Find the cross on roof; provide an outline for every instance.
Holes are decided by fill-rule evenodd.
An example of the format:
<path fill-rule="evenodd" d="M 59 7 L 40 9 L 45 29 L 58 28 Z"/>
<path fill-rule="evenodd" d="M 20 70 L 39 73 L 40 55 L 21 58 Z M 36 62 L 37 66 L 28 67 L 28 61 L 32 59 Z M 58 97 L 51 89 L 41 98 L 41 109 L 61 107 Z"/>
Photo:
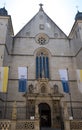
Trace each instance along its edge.
<path fill-rule="evenodd" d="M 43 10 L 42 6 L 44 5 L 40 3 L 39 6 L 40 4 L 40 10 Z"/>

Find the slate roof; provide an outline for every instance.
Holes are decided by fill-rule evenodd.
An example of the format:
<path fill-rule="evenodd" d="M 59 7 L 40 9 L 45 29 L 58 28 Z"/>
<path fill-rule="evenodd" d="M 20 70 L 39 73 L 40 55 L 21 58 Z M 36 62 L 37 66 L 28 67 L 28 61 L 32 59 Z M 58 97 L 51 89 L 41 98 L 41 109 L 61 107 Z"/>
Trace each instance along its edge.
<path fill-rule="evenodd" d="M 7 16 L 8 14 L 7 9 L 6 11 L 5 7 L 1 8 L 0 9 L 0 16 Z"/>
<path fill-rule="evenodd" d="M 82 12 L 80 12 L 78 11 L 75 17 L 75 20 L 82 20 Z"/>

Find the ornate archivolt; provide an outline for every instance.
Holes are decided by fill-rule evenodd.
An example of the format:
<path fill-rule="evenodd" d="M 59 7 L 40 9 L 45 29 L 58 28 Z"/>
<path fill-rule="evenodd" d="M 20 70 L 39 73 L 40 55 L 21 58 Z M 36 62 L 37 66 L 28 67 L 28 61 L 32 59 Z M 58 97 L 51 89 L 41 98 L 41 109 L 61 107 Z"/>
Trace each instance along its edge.
<path fill-rule="evenodd" d="M 35 90 L 35 93 L 40 93 L 38 94 L 45 93 L 46 94 L 51 93 L 52 89 L 52 87 L 48 80 L 49 79 L 46 79 L 42 78 L 44 79 L 39 79 L 39 80 L 35 82 L 34 86 Z"/>

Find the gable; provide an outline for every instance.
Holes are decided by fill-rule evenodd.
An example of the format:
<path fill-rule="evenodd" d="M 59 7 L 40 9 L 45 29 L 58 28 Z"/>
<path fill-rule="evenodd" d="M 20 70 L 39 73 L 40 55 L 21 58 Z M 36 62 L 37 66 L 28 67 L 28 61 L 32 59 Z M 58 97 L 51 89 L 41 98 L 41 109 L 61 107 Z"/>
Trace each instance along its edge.
<path fill-rule="evenodd" d="M 46 13 L 42 10 L 43 11 L 39 11 L 26 25 L 20 30 L 16 36 L 17 37 L 34 37 L 38 34 L 40 33 L 44 33 L 50 37 L 51 38 L 67 38 L 67 37 L 61 29 L 50 19 Z"/>

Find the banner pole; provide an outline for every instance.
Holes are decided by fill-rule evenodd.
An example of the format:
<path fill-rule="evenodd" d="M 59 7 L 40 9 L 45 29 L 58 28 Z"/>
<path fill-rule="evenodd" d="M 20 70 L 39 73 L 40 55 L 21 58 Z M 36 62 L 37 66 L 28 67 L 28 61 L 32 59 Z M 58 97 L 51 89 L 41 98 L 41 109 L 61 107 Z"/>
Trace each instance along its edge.
<path fill-rule="evenodd" d="M 71 116 L 73 119 L 73 112 L 72 101 L 70 88 L 70 84 L 69 87 L 69 92 L 70 104 Z M 69 83 L 69 79 L 68 68 L 67 69 L 68 81 L 68 85 Z"/>
<path fill-rule="evenodd" d="M 4 119 L 6 119 L 6 115 L 7 109 L 7 93 L 5 93 L 5 97 L 4 108 Z"/>
<path fill-rule="evenodd" d="M 28 66 L 27 68 L 27 83 L 26 96 L 26 118 L 27 120 L 27 115 L 28 113 L 27 108 L 28 104 L 27 106 L 28 102 L 27 104 L 28 98 Z"/>
<path fill-rule="evenodd" d="M 73 111 L 72 104 L 71 93 L 69 93 L 70 101 L 70 105 L 71 115 L 73 118 Z"/>

